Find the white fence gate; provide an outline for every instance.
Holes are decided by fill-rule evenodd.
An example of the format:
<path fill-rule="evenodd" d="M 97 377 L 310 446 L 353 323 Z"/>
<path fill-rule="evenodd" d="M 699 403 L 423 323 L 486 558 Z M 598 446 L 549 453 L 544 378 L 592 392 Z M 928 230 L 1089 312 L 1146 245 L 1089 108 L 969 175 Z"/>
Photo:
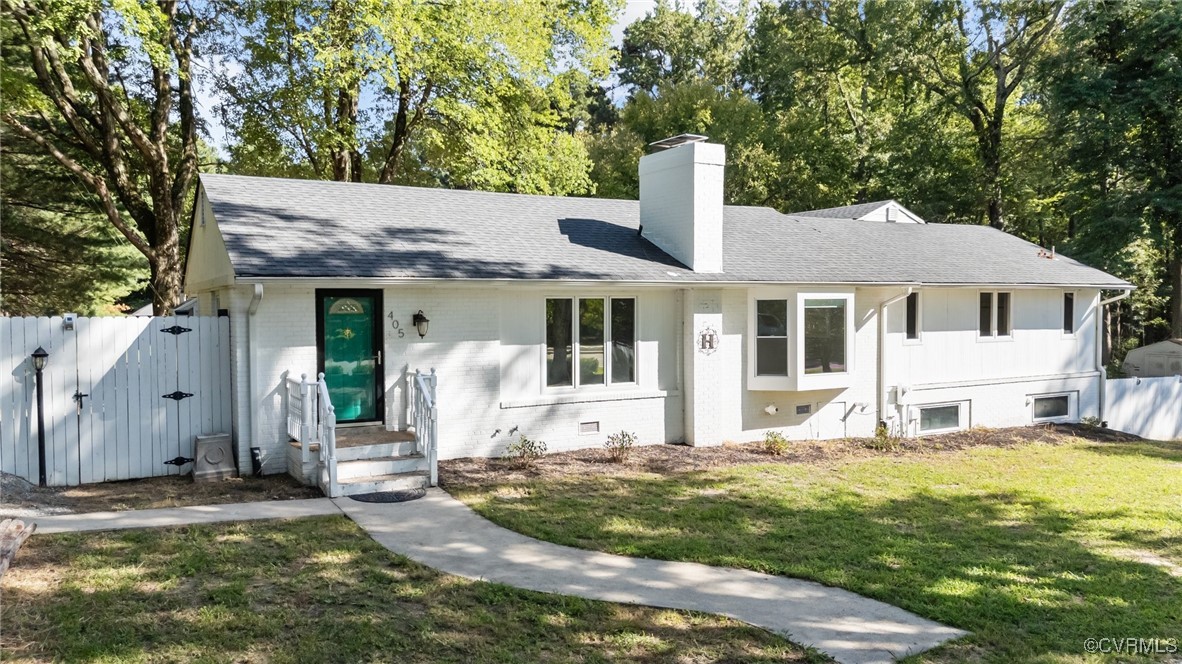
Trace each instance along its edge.
<path fill-rule="evenodd" d="M 228 317 L 78 317 L 72 330 L 64 329 L 62 317 L 0 318 L 0 470 L 37 482 L 39 474 L 35 374 L 30 355 L 40 345 L 50 354 L 43 375 L 46 475 L 48 485 L 72 485 L 174 474 L 190 468 L 164 464 L 170 459 L 194 456 L 194 439 L 196 435 L 231 432 L 229 329 Z"/>
<path fill-rule="evenodd" d="M 1105 416 L 1111 428 L 1155 440 L 1165 440 L 1182 439 L 1182 376 L 1111 379 L 1106 382 L 1106 403 Z"/>

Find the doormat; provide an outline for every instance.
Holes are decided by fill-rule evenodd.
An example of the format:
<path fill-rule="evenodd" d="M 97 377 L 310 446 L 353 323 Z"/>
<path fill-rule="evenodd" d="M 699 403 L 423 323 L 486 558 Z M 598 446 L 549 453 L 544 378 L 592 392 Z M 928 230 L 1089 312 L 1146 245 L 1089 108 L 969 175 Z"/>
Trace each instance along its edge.
<path fill-rule="evenodd" d="M 350 496 L 353 500 L 368 503 L 393 503 L 404 502 L 421 498 L 426 495 L 426 489 L 420 488 L 406 490 L 374 492 Z"/>

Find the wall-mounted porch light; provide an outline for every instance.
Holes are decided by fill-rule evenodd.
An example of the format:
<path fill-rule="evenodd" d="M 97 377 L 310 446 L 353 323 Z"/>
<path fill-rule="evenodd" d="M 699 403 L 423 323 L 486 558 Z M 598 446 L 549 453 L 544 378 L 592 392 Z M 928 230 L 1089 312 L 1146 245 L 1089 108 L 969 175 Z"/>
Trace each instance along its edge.
<path fill-rule="evenodd" d="M 424 338 L 427 333 L 430 321 L 424 314 L 422 310 L 420 310 L 414 314 L 412 318 L 413 323 L 421 339 Z"/>

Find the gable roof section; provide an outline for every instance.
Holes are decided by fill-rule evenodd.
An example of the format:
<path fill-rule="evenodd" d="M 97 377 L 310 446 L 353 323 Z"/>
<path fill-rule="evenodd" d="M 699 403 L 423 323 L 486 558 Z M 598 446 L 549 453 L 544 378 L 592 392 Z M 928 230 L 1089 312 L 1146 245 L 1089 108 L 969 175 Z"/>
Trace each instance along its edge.
<path fill-rule="evenodd" d="M 1038 257 L 1038 246 L 984 226 L 867 223 L 850 218 L 816 218 L 781 214 L 769 208 L 728 206 L 724 210 L 724 273 L 696 274 L 640 236 L 638 201 L 525 195 L 394 186 L 204 174 L 200 177 L 238 278 L 511 279 L 536 279 L 642 282 L 760 282 L 838 284 L 1022 285 L 1130 287 L 1128 283 L 1065 257 L 1049 260 Z"/>
<path fill-rule="evenodd" d="M 886 213 L 882 208 L 894 208 L 910 222 L 915 223 L 927 223 L 923 219 L 893 199 L 888 200 L 801 212 L 790 214 L 801 217 L 837 219 L 848 219 L 878 221 L 886 221 Z"/>

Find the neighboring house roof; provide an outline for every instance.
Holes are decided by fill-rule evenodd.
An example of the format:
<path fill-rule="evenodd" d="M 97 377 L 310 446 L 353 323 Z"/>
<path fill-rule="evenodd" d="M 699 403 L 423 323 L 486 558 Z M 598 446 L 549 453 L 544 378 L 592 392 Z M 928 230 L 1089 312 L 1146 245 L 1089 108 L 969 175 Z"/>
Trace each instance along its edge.
<path fill-rule="evenodd" d="M 809 211 L 790 213 L 791 216 L 815 218 L 869 220 L 880 221 L 886 221 L 886 213 L 876 214 L 885 208 L 892 208 L 905 217 L 899 221 L 909 221 L 915 223 L 926 223 L 923 219 L 893 199 Z"/>
<path fill-rule="evenodd" d="M 358 277 L 388 279 L 542 279 L 653 282 L 731 282 L 1031 285 L 1065 285 L 1129 288 L 1126 282 L 1060 255 L 1054 261 L 1039 257 L 1040 247 L 986 226 L 872 223 L 853 219 L 796 217 L 759 207 L 725 206 L 723 273 L 695 273 L 639 235 L 639 201 L 526 195 L 397 186 L 203 174 L 201 181 L 237 277 Z"/>

